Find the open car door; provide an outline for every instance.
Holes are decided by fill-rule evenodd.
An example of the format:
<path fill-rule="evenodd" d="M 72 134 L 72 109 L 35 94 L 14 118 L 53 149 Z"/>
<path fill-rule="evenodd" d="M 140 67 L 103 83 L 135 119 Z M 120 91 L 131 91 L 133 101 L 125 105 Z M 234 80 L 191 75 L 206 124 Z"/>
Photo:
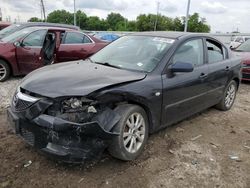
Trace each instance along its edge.
<path fill-rule="evenodd" d="M 48 31 L 44 29 L 42 30 L 38 30 L 31 33 L 23 39 L 19 46 L 16 47 L 16 56 L 18 64 L 20 71 L 21 74 L 26 74 L 44 65 L 44 59 L 43 55 L 42 48 L 44 41 L 45 36 L 47 32 Z"/>

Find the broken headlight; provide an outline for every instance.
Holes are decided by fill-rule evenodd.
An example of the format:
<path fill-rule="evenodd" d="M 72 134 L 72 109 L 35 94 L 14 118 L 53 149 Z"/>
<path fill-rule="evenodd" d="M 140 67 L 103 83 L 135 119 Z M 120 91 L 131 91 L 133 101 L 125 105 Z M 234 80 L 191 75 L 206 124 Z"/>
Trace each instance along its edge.
<path fill-rule="evenodd" d="M 60 108 L 61 108 L 59 113 L 56 114 L 56 116 L 65 120 L 66 120 L 78 123 L 83 123 L 91 121 L 91 120 L 98 111 L 95 106 L 97 102 L 93 100 L 88 99 L 84 97 L 70 97 L 72 98 L 65 99 L 62 101 L 61 102 Z"/>
<path fill-rule="evenodd" d="M 83 97 L 79 98 L 75 97 L 72 97 L 72 98 L 62 101 L 62 106 L 61 104 L 62 110 L 61 108 L 62 112 L 77 112 L 86 111 L 90 113 L 96 113 L 97 111 L 93 105 L 94 105 L 94 101 Z"/>

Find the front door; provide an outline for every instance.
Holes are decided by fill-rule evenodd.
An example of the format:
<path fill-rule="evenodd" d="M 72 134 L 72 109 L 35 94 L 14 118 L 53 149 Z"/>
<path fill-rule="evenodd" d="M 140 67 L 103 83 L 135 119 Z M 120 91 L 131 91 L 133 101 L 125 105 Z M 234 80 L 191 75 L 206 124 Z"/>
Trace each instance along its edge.
<path fill-rule="evenodd" d="M 16 56 L 18 64 L 21 74 L 27 74 L 32 71 L 42 66 L 43 66 L 43 60 L 42 47 L 47 30 L 39 30 L 33 32 L 24 38 L 20 46 L 16 47 Z"/>
<path fill-rule="evenodd" d="M 204 54 L 204 47 L 202 38 L 198 38 L 187 41 L 178 47 L 171 60 L 171 64 L 178 62 L 184 62 L 193 64 L 194 68 L 193 72 L 185 73 L 176 73 L 170 78 L 167 73 L 162 75 L 163 87 L 163 96 L 162 119 L 162 125 L 165 126 L 174 123 L 202 110 L 200 109 L 205 109 L 208 105 L 206 101 L 208 88 L 208 83 L 207 79 L 208 71 L 208 66 L 205 62 Z"/>

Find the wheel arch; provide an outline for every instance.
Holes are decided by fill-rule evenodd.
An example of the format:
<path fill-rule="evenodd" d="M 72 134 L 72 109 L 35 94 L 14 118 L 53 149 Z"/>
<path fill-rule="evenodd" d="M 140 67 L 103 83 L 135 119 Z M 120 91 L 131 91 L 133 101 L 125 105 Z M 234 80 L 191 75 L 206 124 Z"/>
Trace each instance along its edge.
<path fill-rule="evenodd" d="M 239 89 L 240 81 L 241 80 L 237 77 L 235 77 L 231 80 L 234 80 L 236 82 L 237 86 L 237 91 Z"/>
<path fill-rule="evenodd" d="M 152 113 L 148 105 L 147 104 L 146 100 L 138 96 L 135 96 L 127 93 L 125 96 L 124 93 L 104 93 L 106 94 L 99 95 L 96 99 L 101 103 L 105 104 L 110 105 L 114 108 L 120 105 L 125 104 L 137 105 L 141 107 L 146 113 L 148 118 L 149 126 L 149 132 L 152 133 L 154 129 L 154 118 Z"/>

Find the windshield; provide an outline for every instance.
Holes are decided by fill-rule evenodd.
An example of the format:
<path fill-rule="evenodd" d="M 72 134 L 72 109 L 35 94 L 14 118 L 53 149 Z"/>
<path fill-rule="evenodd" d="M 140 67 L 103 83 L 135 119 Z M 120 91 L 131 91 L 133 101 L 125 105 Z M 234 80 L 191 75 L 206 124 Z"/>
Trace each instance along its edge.
<path fill-rule="evenodd" d="M 26 28 L 11 34 L 8 36 L 1 39 L 3 42 L 14 42 L 21 38 L 25 36 L 29 33 L 35 30 L 36 30 L 36 28 L 28 27 L 30 28 Z"/>
<path fill-rule="evenodd" d="M 248 40 L 242 44 L 237 48 L 236 47 L 235 51 L 250 52 L 250 40 Z"/>
<path fill-rule="evenodd" d="M 4 37 L 13 33 L 19 30 L 20 26 L 19 24 L 14 24 L 12 25 L 11 25 L 7 27 L 0 31 L 0 38 L 4 38 Z"/>
<path fill-rule="evenodd" d="M 91 57 L 91 60 L 96 63 L 102 64 L 108 66 L 116 67 L 121 69 L 138 70 L 136 71 L 150 72 L 157 66 L 165 54 L 165 53 L 170 47 L 175 40 L 167 38 L 147 36 L 124 36 L 110 44 L 101 50 Z"/>

